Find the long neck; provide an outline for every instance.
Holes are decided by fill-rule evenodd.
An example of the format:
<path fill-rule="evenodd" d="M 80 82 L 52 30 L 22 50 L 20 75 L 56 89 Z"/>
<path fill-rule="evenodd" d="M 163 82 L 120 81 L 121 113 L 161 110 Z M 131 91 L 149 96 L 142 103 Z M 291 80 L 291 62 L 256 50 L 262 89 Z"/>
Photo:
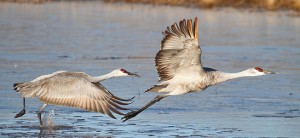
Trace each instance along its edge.
<path fill-rule="evenodd" d="M 250 76 L 247 70 L 246 70 L 239 72 L 235 73 L 231 73 L 221 72 L 217 71 L 212 73 L 213 75 L 214 76 L 212 82 L 211 80 L 211 85 L 213 85 L 229 80 L 237 78 L 246 77 Z"/>
<path fill-rule="evenodd" d="M 92 82 L 98 82 L 111 78 L 115 77 L 112 72 L 101 76 L 92 77 Z"/>

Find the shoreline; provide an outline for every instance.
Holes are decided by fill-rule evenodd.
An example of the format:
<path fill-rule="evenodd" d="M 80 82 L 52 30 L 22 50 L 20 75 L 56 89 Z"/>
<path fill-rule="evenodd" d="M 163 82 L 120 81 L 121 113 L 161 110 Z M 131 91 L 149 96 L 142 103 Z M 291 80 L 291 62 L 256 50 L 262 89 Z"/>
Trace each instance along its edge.
<path fill-rule="evenodd" d="M 179 6 L 187 7 L 200 8 L 206 9 L 225 8 L 231 8 L 242 9 L 257 10 L 276 11 L 285 10 L 289 10 L 293 11 L 300 12 L 300 0 L 189 0 L 187 1 L 179 0 L 129 0 L 88 0 L 91 1 L 102 1 L 106 3 L 132 3 L 149 4 L 158 5 Z M 43 3 L 59 1 L 60 0 L 0 0 L 0 2 L 26 3 L 43 4 Z M 64 1 L 68 1 L 70 2 L 74 0 L 61 0 Z M 77 1 L 79 0 L 75 0 L 73 1 Z"/>
<path fill-rule="evenodd" d="M 111 3 L 121 2 L 128 3 L 134 3 L 149 4 L 158 5 L 179 6 L 187 7 L 200 8 L 206 9 L 225 8 L 233 8 L 240 9 L 259 10 L 273 11 L 286 10 L 290 10 L 298 12 L 300 12 L 300 0 L 248 0 L 191 0 L 187 1 L 179 0 L 171 0 L 173 1 L 167 0 L 104 0 L 104 2 Z"/>

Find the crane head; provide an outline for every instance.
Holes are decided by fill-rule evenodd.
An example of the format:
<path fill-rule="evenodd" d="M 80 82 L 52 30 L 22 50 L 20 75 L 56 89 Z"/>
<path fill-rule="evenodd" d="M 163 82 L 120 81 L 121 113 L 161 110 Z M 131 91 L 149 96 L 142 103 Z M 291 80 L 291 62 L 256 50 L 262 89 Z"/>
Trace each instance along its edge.
<path fill-rule="evenodd" d="M 133 73 L 129 72 L 122 68 L 118 69 L 117 69 L 113 71 L 114 76 L 118 77 L 127 76 L 140 77 L 138 74 Z"/>
<path fill-rule="evenodd" d="M 249 69 L 250 74 L 253 76 L 257 76 L 269 74 L 277 74 L 277 73 L 272 71 L 266 70 L 263 69 L 259 67 L 254 67 L 256 68 Z"/>

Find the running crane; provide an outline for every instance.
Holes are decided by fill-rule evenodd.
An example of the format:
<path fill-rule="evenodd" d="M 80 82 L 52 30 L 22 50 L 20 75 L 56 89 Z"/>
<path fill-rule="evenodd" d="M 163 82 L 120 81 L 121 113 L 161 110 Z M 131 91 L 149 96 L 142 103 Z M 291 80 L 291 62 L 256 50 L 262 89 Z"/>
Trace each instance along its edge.
<path fill-rule="evenodd" d="M 127 105 L 131 103 L 133 98 L 127 99 L 123 99 L 118 97 L 114 95 L 110 92 L 103 86 L 99 82 L 110 78 L 128 76 L 132 76 L 139 77 L 137 74 L 131 73 L 123 69 L 117 69 L 107 74 L 102 76 L 93 77 L 84 72 L 76 72 L 58 71 L 51 74 L 41 76 L 29 82 L 19 83 L 14 83 L 14 90 L 22 95 L 23 99 L 23 109 L 14 117 L 17 118 L 23 116 L 25 113 L 25 98 L 32 97 L 30 98 L 38 97 L 40 101 L 44 102 L 38 113 L 38 117 L 40 124 L 40 128 L 42 125 L 41 114 L 47 104 L 59 105 L 64 106 L 79 108 L 89 111 L 98 112 L 106 114 L 115 119 L 115 118 L 111 111 L 115 113 L 121 115 L 125 114 L 118 110 L 129 110 L 119 105 Z"/>

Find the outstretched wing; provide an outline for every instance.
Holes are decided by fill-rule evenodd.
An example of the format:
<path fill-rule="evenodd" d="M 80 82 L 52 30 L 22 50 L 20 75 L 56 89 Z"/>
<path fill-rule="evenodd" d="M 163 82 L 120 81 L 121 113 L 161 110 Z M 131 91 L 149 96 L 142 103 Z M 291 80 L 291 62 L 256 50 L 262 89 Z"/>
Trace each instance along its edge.
<path fill-rule="evenodd" d="M 194 70 L 201 71 L 203 70 L 200 57 L 201 57 L 201 51 L 198 40 L 198 21 L 196 17 L 192 26 L 192 20 L 190 19 L 186 21 L 185 19 L 179 22 L 179 27 L 176 23 L 167 28 L 163 34 L 165 35 L 161 43 L 161 49 L 157 54 L 155 58 L 156 68 L 160 77 L 160 80 L 165 81 L 173 78 L 177 74 L 183 74 L 189 71 Z"/>
<path fill-rule="evenodd" d="M 39 97 L 40 100 L 46 103 L 52 104 L 79 108 L 90 111 L 98 112 L 109 115 L 110 117 L 115 118 L 112 112 L 117 114 L 124 115 L 120 110 L 129 110 L 120 105 L 127 105 L 131 103 L 131 99 L 123 99 L 115 96 L 106 89 L 99 83 L 91 83 L 86 79 L 82 77 L 62 75 L 58 74 L 49 78 L 43 79 L 33 82 L 28 82 L 15 85 L 15 90 L 19 91 L 23 97 Z"/>

